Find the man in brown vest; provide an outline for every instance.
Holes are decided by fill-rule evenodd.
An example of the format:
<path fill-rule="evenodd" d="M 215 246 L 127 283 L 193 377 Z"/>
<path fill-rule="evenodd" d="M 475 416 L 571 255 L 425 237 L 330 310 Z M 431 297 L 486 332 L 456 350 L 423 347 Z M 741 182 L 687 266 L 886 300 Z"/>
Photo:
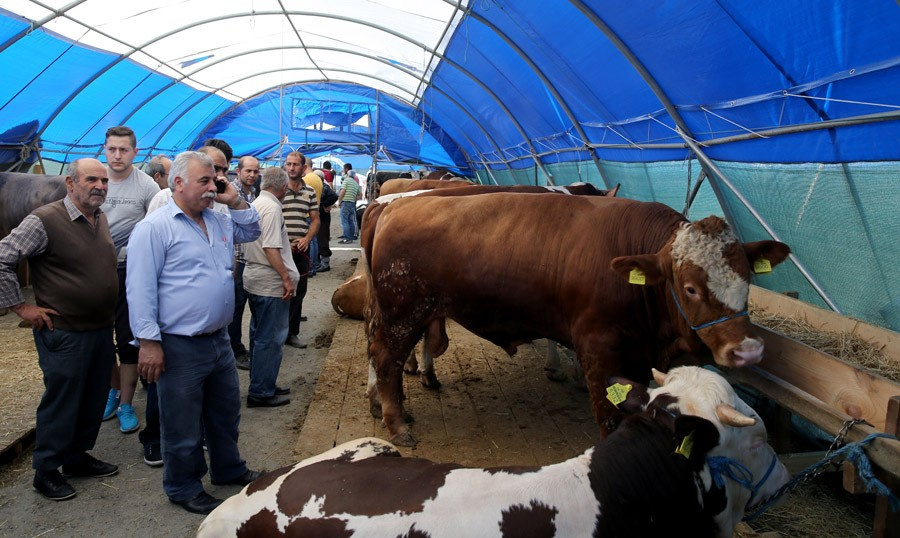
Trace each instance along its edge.
<path fill-rule="evenodd" d="M 108 381 L 114 359 L 113 332 L 117 294 L 116 254 L 106 216 L 100 209 L 106 198 L 108 177 L 105 167 L 96 159 L 80 159 L 69 165 L 65 182 L 68 192 L 65 198 L 36 209 L 0 243 L 0 307 L 7 306 L 24 320 L 31 322 L 46 390 L 37 409 L 35 447 L 33 452 L 34 488 L 48 499 L 63 500 L 75 496 L 75 490 L 63 476 L 102 477 L 116 474 L 119 467 L 98 460 L 87 453 L 95 445 L 105 405 Z M 29 259 L 36 305 L 25 303 L 16 275 L 16 267 L 22 259 Z"/>

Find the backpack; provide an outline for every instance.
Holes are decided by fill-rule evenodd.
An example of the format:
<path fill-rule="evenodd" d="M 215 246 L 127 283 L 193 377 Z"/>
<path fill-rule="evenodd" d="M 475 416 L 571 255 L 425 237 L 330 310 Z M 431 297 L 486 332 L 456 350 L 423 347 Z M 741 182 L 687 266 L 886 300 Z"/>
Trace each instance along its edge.
<path fill-rule="evenodd" d="M 338 194 L 328 184 L 323 182 L 322 199 L 320 205 L 322 207 L 329 207 L 337 203 L 338 199 Z"/>

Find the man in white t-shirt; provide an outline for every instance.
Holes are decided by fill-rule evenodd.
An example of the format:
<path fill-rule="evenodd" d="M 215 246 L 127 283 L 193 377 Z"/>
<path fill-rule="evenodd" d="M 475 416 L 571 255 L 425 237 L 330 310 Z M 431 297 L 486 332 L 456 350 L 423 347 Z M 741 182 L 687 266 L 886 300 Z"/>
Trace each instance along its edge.
<path fill-rule="evenodd" d="M 252 204 L 260 215 L 261 235 L 255 242 L 243 244 L 243 255 L 246 263 L 243 282 L 251 312 L 249 349 L 250 357 L 250 380 L 247 399 L 247 407 L 274 407 L 288 404 L 290 400 L 284 396 L 290 392 L 289 388 L 278 387 L 276 383 L 283 355 L 283 344 L 287 338 L 291 299 L 295 295 L 300 276 L 295 264 L 282 210 L 282 200 L 287 192 L 288 176 L 284 169 L 272 167 L 265 170 L 262 178 L 260 194 Z"/>
<path fill-rule="evenodd" d="M 125 287 L 127 251 L 128 242 L 135 224 L 144 218 L 150 201 L 160 188 L 152 178 L 132 165 L 137 154 L 136 137 L 132 129 L 126 126 L 115 126 L 106 130 L 105 151 L 109 181 L 107 197 L 101 208 L 108 218 L 111 235 L 116 249 L 119 286 L 115 328 L 116 349 L 119 361 L 119 368 L 114 367 L 110 381 L 111 387 L 103 420 L 118 416 L 121 432 L 126 433 L 137 431 L 139 423 L 132 406 L 133 398 L 138 378 L 137 369 L 138 350 L 130 344 L 133 338 L 129 325 L 128 310 Z"/>

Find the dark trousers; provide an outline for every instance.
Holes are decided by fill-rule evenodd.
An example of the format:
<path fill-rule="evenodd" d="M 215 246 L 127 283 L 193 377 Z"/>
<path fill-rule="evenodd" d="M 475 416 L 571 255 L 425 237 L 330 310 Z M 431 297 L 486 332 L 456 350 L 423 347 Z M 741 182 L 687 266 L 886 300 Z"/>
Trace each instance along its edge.
<path fill-rule="evenodd" d="M 319 211 L 320 221 L 320 227 L 317 235 L 319 250 L 319 254 L 320 258 L 329 257 L 333 255 L 329 245 L 330 239 L 331 217 L 331 211 Z"/>
<path fill-rule="evenodd" d="M 45 389 L 36 413 L 36 436 L 32 467 L 38 471 L 48 471 L 56 469 L 62 464 L 78 464 L 85 452 L 93 448 L 99 431 L 107 397 L 109 379 L 114 360 L 113 327 L 90 331 L 66 331 L 61 329 L 33 331 Z"/>
<path fill-rule="evenodd" d="M 300 277 L 296 290 L 296 295 L 291 299 L 290 306 L 288 335 L 299 335 L 300 331 L 300 319 L 302 315 L 302 306 L 303 300 L 307 292 L 308 281 L 309 263 L 308 252 L 292 252 L 292 256 L 298 270 Z"/>
<path fill-rule="evenodd" d="M 171 500 L 190 500 L 203 490 L 202 479 L 208 470 L 215 481 L 230 481 L 245 473 L 247 468 L 239 453 L 238 442 L 241 402 L 239 382 L 233 354 L 226 331 L 222 329 L 211 335 L 191 337 L 162 333 L 161 342 L 166 361 L 166 369 L 157 383 L 162 434 L 163 476 L 163 488 Z M 202 447 L 205 438 L 210 463 L 208 468 Z"/>
<path fill-rule="evenodd" d="M 118 295 L 116 308 L 115 327 L 115 334 L 116 350 L 121 364 L 136 364 L 138 360 L 138 349 L 130 343 L 134 338 L 130 327 L 128 306 L 126 292 L 126 267 L 122 266 L 117 269 L 118 281 Z"/>
<path fill-rule="evenodd" d="M 228 327 L 228 333 L 230 338 L 232 350 L 236 353 L 247 350 L 242 343 L 242 320 L 247 300 L 243 286 L 243 274 L 245 267 L 245 263 L 239 261 L 235 263 L 234 276 L 234 288 L 235 300 L 234 313 L 232 321 Z"/>
<path fill-rule="evenodd" d="M 145 414 L 145 427 L 139 433 L 139 441 L 144 445 L 153 444 L 160 445 L 160 439 L 159 404 L 157 387 L 156 383 L 148 383 L 146 386 L 147 396 Z"/>

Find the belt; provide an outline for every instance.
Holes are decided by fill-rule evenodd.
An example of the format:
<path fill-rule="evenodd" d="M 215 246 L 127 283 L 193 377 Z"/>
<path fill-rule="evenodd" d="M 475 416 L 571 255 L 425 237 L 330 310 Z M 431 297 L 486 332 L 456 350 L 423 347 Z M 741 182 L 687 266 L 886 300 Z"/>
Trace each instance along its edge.
<path fill-rule="evenodd" d="M 192 336 L 194 337 L 210 337 L 215 335 L 221 331 L 223 329 L 219 329 L 211 332 L 201 333 L 199 333 Z"/>

